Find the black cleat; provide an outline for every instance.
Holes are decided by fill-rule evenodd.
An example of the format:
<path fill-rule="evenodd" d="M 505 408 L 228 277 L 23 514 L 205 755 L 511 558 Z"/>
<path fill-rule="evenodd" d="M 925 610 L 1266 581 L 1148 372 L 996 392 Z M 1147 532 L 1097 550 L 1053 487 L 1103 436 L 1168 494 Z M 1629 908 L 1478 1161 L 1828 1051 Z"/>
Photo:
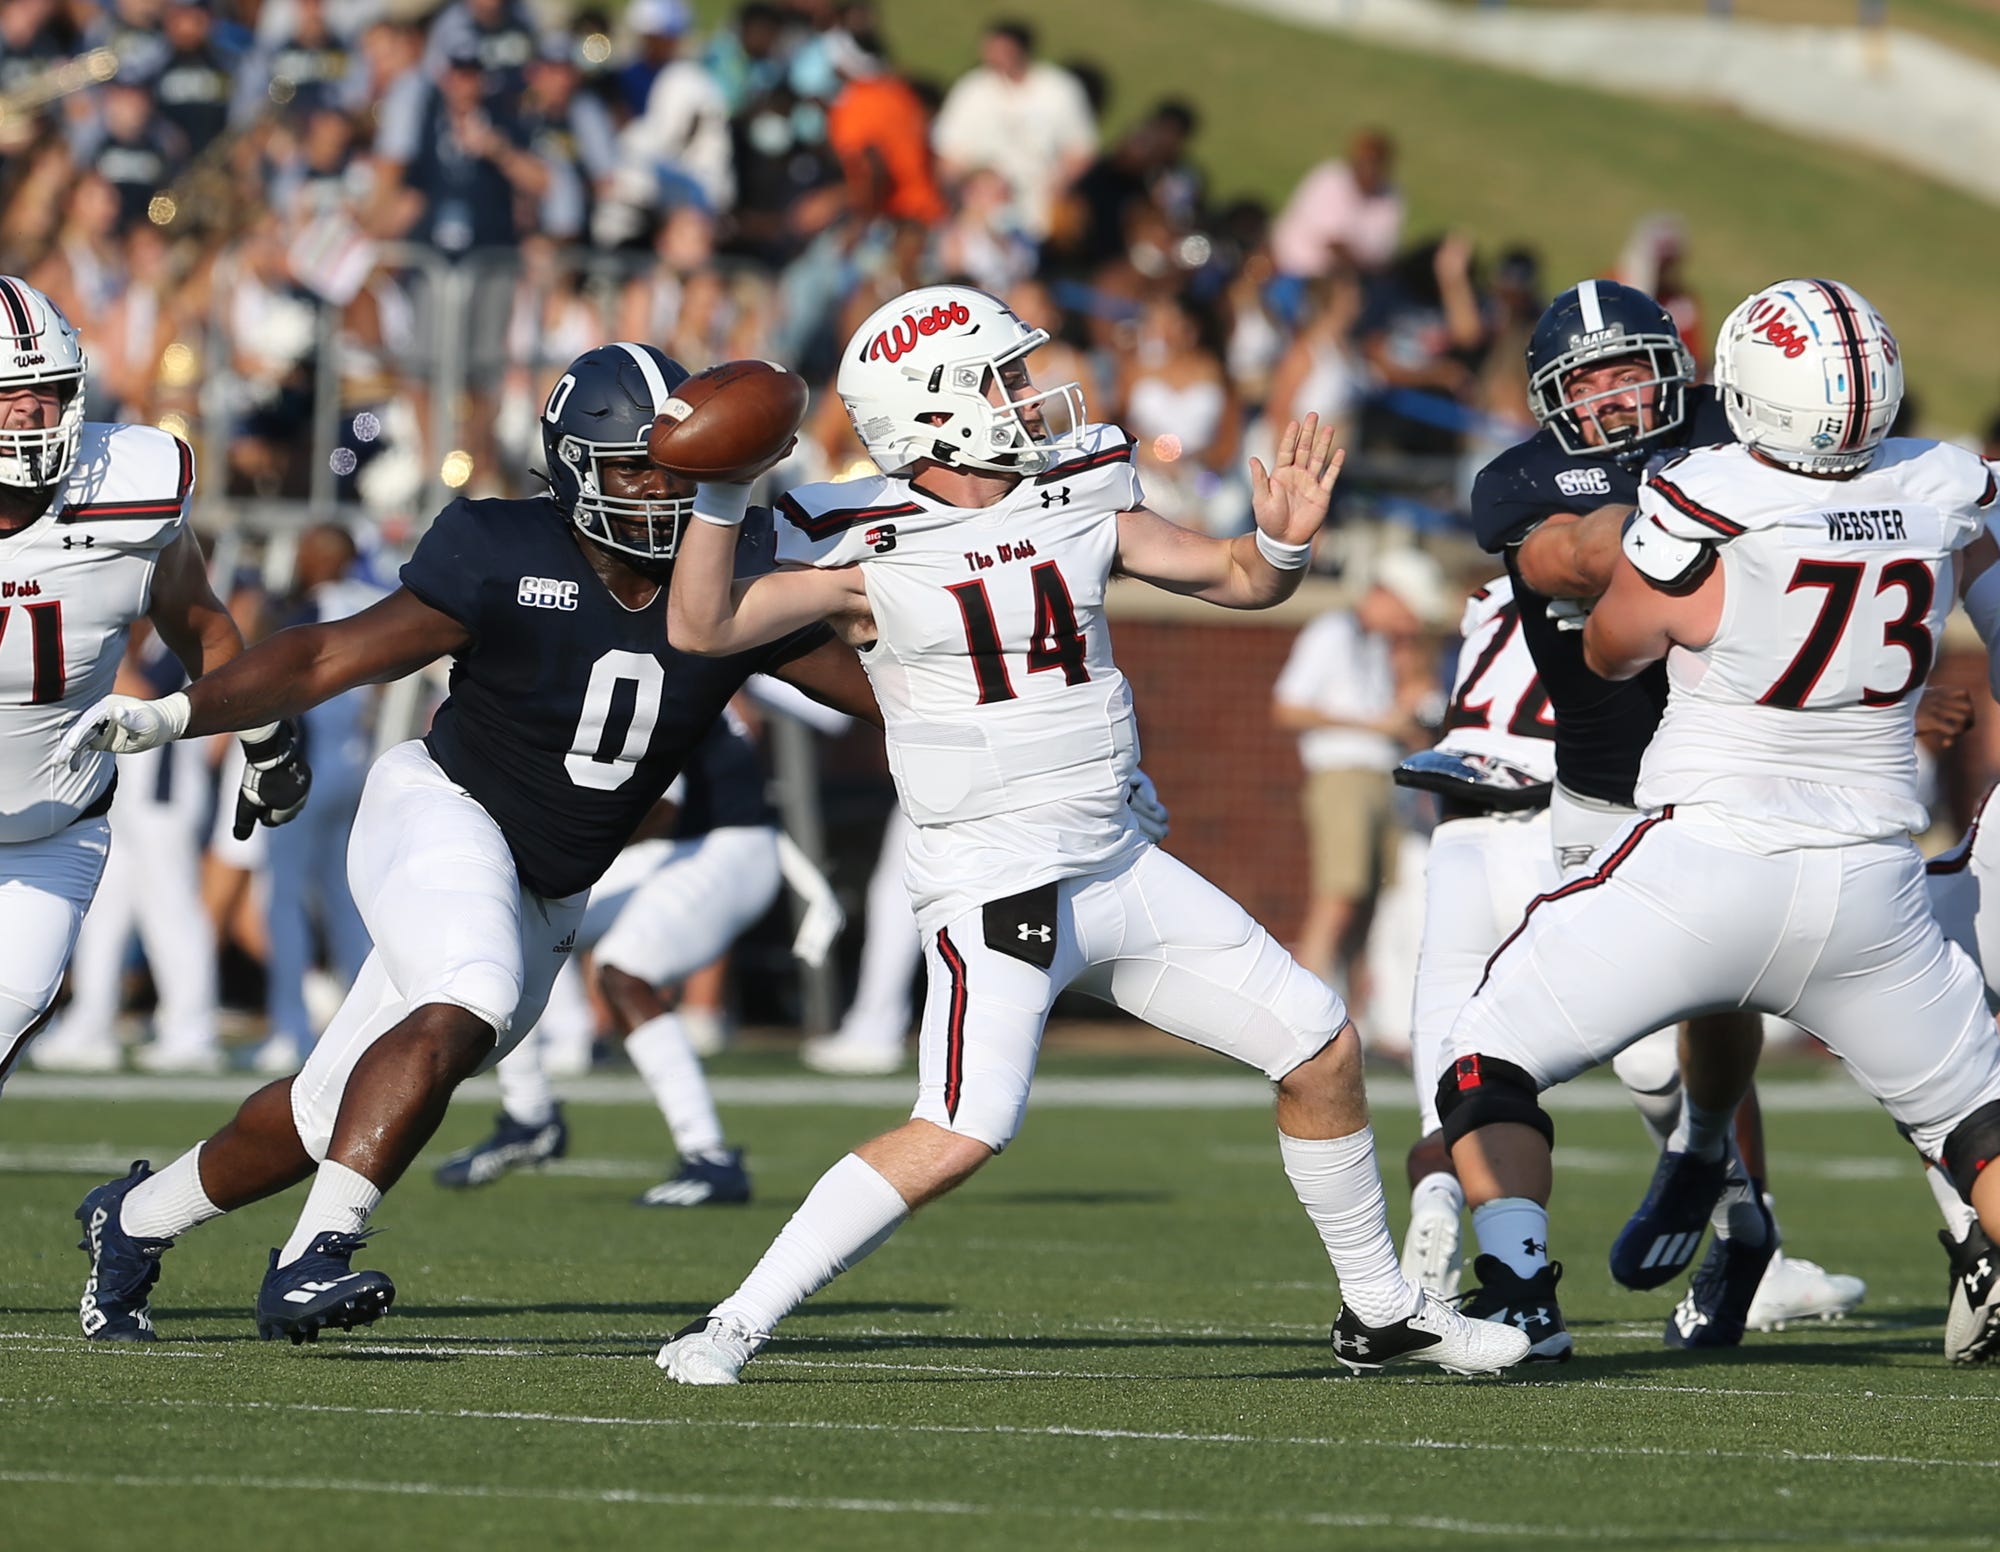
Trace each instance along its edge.
<path fill-rule="evenodd" d="M 1637 1290 L 1656 1288 L 1673 1280 L 1692 1262 L 1707 1229 L 1711 1215 L 1727 1185 L 1730 1161 L 1726 1154 L 1711 1161 L 1687 1153 L 1668 1151 L 1661 1155 L 1645 1198 L 1615 1239 L 1608 1258 L 1613 1278 L 1624 1287 Z"/>
<path fill-rule="evenodd" d="M 2000 1252 L 1976 1221 L 1964 1241 L 1954 1241 L 1947 1231 L 1940 1231 L 1939 1238 L 1950 1258 L 1950 1283 L 1944 1344 L 1945 1355 L 1952 1363 L 1971 1364 L 1988 1362 L 2000 1356 Z"/>
<path fill-rule="evenodd" d="M 451 1155 L 435 1170 L 434 1177 L 439 1186 L 458 1189 L 490 1184 L 514 1169 L 535 1166 L 567 1154 L 568 1130 L 558 1105 L 552 1119 L 542 1127 L 516 1121 L 503 1110 L 498 1117 L 492 1135 Z"/>
<path fill-rule="evenodd" d="M 255 1308 L 256 1327 L 264 1341 L 287 1336 L 295 1345 L 317 1340 L 319 1331 L 329 1328 L 344 1330 L 373 1323 L 389 1311 L 396 1292 L 390 1279 L 380 1271 L 350 1271 L 350 1259 L 368 1236 L 329 1231 L 316 1238 L 305 1255 L 281 1269 L 278 1264 L 279 1251 L 274 1248 Z"/>
<path fill-rule="evenodd" d="M 1528 1362 L 1565 1362 L 1572 1356 L 1573 1344 L 1556 1302 L 1555 1289 L 1562 1274 L 1561 1262 L 1550 1262 L 1531 1277 L 1523 1278 L 1495 1256 L 1481 1255 L 1475 1259 L 1473 1271 L 1480 1285 L 1461 1297 L 1460 1308 L 1467 1317 L 1511 1326 L 1525 1335 L 1530 1342 Z"/>

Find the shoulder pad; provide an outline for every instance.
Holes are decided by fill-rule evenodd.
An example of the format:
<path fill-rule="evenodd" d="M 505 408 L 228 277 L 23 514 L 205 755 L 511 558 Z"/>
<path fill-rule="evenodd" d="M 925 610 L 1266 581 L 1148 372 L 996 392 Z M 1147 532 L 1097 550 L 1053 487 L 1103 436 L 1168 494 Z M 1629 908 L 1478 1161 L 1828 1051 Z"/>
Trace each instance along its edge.
<path fill-rule="evenodd" d="M 144 548 L 164 546 L 183 525 L 195 478 L 194 457 L 187 443 L 152 426 L 86 423 L 78 457 L 64 488 L 64 504 L 56 519 L 57 526 L 89 525 L 98 541 Z"/>
<path fill-rule="evenodd" d="M 1745 524 L 1716 510 L 1708 488 L 1719 483 L 1713 476 L 1728 456 L 1719 450 L 1687 452 L 1663 466 L 1641 485 L 1638 502 L 1640 519 L 1653 519 L 1664 532 L 1692 540 L 1712 542 L 1736 538 L 1746 531 Z"/>
<path fill-rule="evenodd" d="M 1137 444 L 1121 427 L 1102 423 L 1085 426 L 1077 448 L 1069 452 L 1058 462 L 1035 477 L 1035 484 L 1047 484 L 1070 479 L 1100 469 L 1135 463 Z"/>
<path fill-rule="evenodd" d="M 1522 540 L 1537 524 L 1556 512 L 1573 509 L 1575 499 L 1564 495 L 1553 482 L 1553 460 L 1562 456 L 1548 433 L 1543 432 L 1501 452 L 1484 466 L 1475 477 L 1470 499 L 1470 516 L 1476 539 L 1490 553 L 1497 553 Z M 1605 493 L 1609 493 L 1608 474 Z"/>
<path fill-rule="evenodd" d="M 879 477 L 837 484 L 820 483 L 796 488 L 777 499 L 773 509 L 776 560 L 785 564 L 846 565 L 876 551 L 882 525 L 923 515 L 926 509 L 908 496 L 900 481 Z"/>

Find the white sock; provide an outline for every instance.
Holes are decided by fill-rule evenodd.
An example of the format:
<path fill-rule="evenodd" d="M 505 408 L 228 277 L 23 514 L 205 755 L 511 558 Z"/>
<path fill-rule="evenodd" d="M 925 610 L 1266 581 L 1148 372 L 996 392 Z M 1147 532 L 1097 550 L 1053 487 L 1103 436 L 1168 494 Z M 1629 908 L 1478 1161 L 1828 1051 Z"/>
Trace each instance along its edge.
<path fill-rule="evenodd" d="M 1294 1191 L 1318 1231 L 1337 1276 L 1343 1301 L 1368 1326 L 1384 1326 L 1409 1317 L 1421 1303 L 1418 1291 L 1403 1275 L 1386 1216 L 1386 1203 L 1371 1128 L 1365 1126 L 1358 1132 L 1335 1139 L 1301 1139 L 1279 1132 L 1280 1154 Z"/>
<path fill-rule="evenodd" d="M 359 1173 L 331 1159 L 321 1162 L 295 1229 L 280 1252 L 278 1266 L 286 1266 L 305 1255 L 319 1235 L 331 1231 L 353 1234 L 366 1228 L 370 1214 L 382 1198 L 382 1191 Z"/>
<path fill-rule="evenodd" d="M 540 1030 L 531 1033 L 497 1065 L 496 1072 L 504 1111 L 513 1120 L 523 1125 L 538 1128 L 546 1126 L 555 1119 L 556 1100 L 544 1066 Z"/>
<path fill-rule="evenodd" d="M 768 1334 L 783 1317 L 840 1273 L 854 1266 L 885 1242 L 910 1213 L 902 1196 L 885 1178 L 857 1155 L 848 1154 L 831 1167 L 819 1180 L 740 1287 L 712 1311 L 758 1335 Z"/>
<path fill-rule="evenodd" d="M 1500 1198 L 1475 1208 L 1471 1218 L 1481 1254 L 1495 1256 L 1519 1276 L 1530 1278 L 1548 1264 L 1548 1208 L 1525 1197 Z"/>
<path fill-rule="evenodd" d="M 209 1199 L 201 1183 L 198 1161 L 202 1145 L 198 1144 L 163 1169 L 151 1175 L 124 1197 L 119 1216 L 120 1226 L 129 1234 L 146 1239 L 171 1239 L 193 1227 L 220 1215 L 224 1212 Z"/>
<path fill-rule="evenodd" d="M 671 1131 L 677 1151 L 685 1159 L 722 1153 L 725 1139 L 703 1071 L 677 1015 L 667 1012 L 639 1025 L 625 1040 L 625 1050 L 646 1084 Z"/>
<path fill-rule="evenodd" d="M 1711 1225 L 1719 1238 L 1740 1240 L 1746 1244 L 1761 1245 L 1768 1231 L 1775 1231 L 1775 1218 L 1767 1217 L 1766 1198 L 1758 1187 L 1742 1170 L 1740 1160 L 1732 1158 L 1732 1167 L 1723 1193 L 1711 1214 Z"/>
<path fill-rule="evenodd" d="M 1666 1146 L 1669 1151 L 1684 1152 L 1711 1161 L 1722 1157 L 1733 1131 L 1735 1110 L 1711 1111 L 1695 1103 L 1690 1096 L 1683 1095 L 1680 1115 Z"/>
<path fill-rule="evenodd" d="M 1962 1242 L 1978 1220 L 1975 1211 L 1961 1196 L 1945 1169 L 1927 1162 L 1924 1174 L 1946 1224 L 1954 1240 Z"/>
<path fill-rule="evenodd" d="M 1411 1192 L 1411 1211 L 1413 1215 L 1421 1209 L 1434 1204 L 1455 1215 L 1463 1211 L 1465 1200 L 1463 1189 L 1454 1174 L 1441 1170 L 1424 1177 Z"/>

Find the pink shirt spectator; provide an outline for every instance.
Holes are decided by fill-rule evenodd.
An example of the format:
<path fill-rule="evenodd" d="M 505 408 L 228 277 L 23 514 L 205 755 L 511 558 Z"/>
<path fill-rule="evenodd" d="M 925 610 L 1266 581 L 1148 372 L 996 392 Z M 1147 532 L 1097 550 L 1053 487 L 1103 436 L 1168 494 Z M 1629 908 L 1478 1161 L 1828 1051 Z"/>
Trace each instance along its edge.
<path fill-rule="evenodd" d="M 1339 259 L 1361 270 L 1380 268 L 1393 256 L 1399 244 L 1405 214 L 1403 200 L 1387 177 L 1393 153 L 1385 138 L 1366 134 L 1358 136 L 1347 161 L 1325 161 L 1306 173 L 1272 228 L 1273 259 L 1284 274 L 1313 279 L 1328 274 Z"/>

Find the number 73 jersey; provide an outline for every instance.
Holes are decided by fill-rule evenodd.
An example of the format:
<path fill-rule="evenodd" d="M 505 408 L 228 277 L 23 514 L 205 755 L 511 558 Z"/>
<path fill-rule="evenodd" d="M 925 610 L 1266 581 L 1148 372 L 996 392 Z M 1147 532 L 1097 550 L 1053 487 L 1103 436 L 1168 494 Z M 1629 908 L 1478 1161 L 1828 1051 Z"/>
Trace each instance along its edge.
<path fill-rule="evenodd" d="M 1665 466 L 1641 488 L 1636 524 L 1716 544 L 1724 591 L 1715 639 L 1698 651 L 1675 647 L 1668 657 L 1669 705 L 1642 765 L 1636 793 L 1641 806 L 1717 818 L 1755 848 L 1839 846 L 1921 831 L 1928 819 L 1916 796 L 1914 713 L 1956 592 L 1952 555 L 1980 533 L 1999 495 L 1992 472 L 1976 456 L 1946 444 L 1901 438 L 1885 442 L 1868 468 L 1845 480 L 1816 479 L 1762 463 L 1741 446 L 1702 449 Z"/>

